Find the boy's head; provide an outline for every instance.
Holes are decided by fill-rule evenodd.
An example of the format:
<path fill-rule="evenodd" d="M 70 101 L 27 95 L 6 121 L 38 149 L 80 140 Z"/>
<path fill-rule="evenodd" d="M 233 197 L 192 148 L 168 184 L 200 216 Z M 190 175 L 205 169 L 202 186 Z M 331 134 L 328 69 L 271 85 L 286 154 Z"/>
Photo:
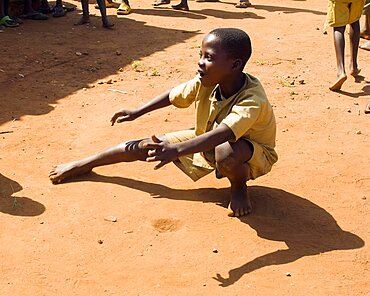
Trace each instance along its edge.
<path fill-rule="evenodd" d="M 239 75 L 243 70 L 252 53 L 251 41 L 248 35 L 242 30 L 234 28 L 220 28 L 212 31 L 204 37 L 202 44 L 200 59 L 198 63 L 199 67 L 198 71 L 203 85 L 208 86 L 217 84 L 228 78 L 232 79 L 235 75 Z"/>

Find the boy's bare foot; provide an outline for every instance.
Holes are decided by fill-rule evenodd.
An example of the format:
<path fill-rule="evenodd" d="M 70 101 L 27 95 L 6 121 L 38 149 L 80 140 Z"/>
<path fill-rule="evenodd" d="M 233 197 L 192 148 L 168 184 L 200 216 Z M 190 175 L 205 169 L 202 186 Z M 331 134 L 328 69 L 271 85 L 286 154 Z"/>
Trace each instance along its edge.
<path fill-rule="evenodd" d="M 228 216 L 233 217 L 238 217 L 246 215 L 252 212 L 252 208 L 246 184 L 243 188 L 244 189 L 237 188 L 239 189 L 231 189 L 231 200 L 229 206 L 229 211 Z"/>
<path fill-rule="evenodd" d="M 183 5 L 185 4 L 179 3 L 181 4 L 173 5 L 172 4 L 172 8 L 176 10 L 190 11 L 189 10 L 189 8 L 187 4 Z"/>
<path fill-rule="evenodd" d="M 359 46 L 360 48 L 366 50 L 370 51 L 370 41 L 369 41 L 365 43 L 364 44 Z"/>
<path fill-rule="evenodd" d="M 73 24 L 76 26 L 77 26 L 85 24 L 90 23 L 90 21 L 89 17 L 85 17 L 83 16 L 75 23 Z"/>
<path fill-rule="evenodd" d="M 81 165 L 81 163 L 77 161 L 78 162 L 72 162 L 56 166 L 50 171 L 49 176 L 49 177 L 53 184 L 57 184 L 68 178 L 74 177 L 88 173 L 92 170 L 91 169 L 85 166 Z"/>
<path fill-rule="evenodd" d="M 328 88 L 332 91 L 336 91 L 340 90 L 343 84 L 347 79 L 347 78 L 346 74 L 341 74 L 343 75 L 338 76 L 338 78 L 335 83 L 331 86 Z"/>

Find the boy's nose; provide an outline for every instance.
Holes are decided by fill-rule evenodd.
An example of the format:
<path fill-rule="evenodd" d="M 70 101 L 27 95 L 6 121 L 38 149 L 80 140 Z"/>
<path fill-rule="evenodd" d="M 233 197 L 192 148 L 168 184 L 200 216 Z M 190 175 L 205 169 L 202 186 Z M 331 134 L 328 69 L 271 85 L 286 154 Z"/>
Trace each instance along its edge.
<path fill-rule="evenodd" d="M 198 61 L 198 66 L 203 66 L 204 64 L 204 60 L 201 56 Z"/>

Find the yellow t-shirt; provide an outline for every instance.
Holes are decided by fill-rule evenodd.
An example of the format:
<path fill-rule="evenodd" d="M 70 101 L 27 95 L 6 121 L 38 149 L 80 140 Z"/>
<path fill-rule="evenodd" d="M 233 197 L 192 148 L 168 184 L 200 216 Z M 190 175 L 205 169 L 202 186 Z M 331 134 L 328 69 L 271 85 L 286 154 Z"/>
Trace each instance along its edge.
<path fill-rule="evenodd" d="M 174 106 L 181 108 L 185 108 L 190 106 L 194 101 L 196 108 L 196 117 L 195 134 L 200 135 L 216 128 L 219 124 L 224 123 L 233 131 L 235 137 L 233 141 L 243 138 L 247 139 L 261 146 L 268 161 L 271 165 L 277 161 L 278 157 L 275 151 L 276 123 L 272 107 L 267 98 L 263 88 L 258 79 L 249 74 L 245 74 L 245 82 L 242 88 L 233 96 L 224 100 L 220 100 L 220 90 L 218 85 L 214 87 L 203 87 L 198 77 L 195 78 L 176 87 L 171 90 L 169 95 L 170 101 Z M 195 165 L 206 167 L 206 165 L 202 165 L 202 160 L 193 159 Z"/>

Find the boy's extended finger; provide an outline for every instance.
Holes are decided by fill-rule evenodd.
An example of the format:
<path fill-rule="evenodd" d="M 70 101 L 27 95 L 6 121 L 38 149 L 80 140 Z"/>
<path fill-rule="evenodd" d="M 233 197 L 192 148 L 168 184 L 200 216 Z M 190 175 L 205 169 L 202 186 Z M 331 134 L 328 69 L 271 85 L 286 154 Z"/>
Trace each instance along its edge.
<path fill-rule="evenodd" d="M 154 150 L 162 148 L 162 147 L 161 143 L 144 143 L 143 146 L 144 148 L 148 148 L 149 149 Z"/>
<path fill-rule="evenodd" d="M 149 150 L 148 152 L 148 156 L 156 156 L 157 155 L 156 150 Z"/>
<path fill-rule="evenodd" d="M 156 156 L 151 156 L 146 158 L 146 161 L 149 162 L 158 161 L 159 160 L 157 156 L 155 155 Z"/>
<path fill-rule="evenodd" d="M 163 160 L 153 168 L 156 170 L 159 169 L 170 162 L 171 161 L 165 160 Z"/>
<path fill-rule="evenodd" d="M 119 117 L 116 121 L 118 123 L 120 123 L 126 121 L 127 117 L 128 116 L 123 116 Z"/>

